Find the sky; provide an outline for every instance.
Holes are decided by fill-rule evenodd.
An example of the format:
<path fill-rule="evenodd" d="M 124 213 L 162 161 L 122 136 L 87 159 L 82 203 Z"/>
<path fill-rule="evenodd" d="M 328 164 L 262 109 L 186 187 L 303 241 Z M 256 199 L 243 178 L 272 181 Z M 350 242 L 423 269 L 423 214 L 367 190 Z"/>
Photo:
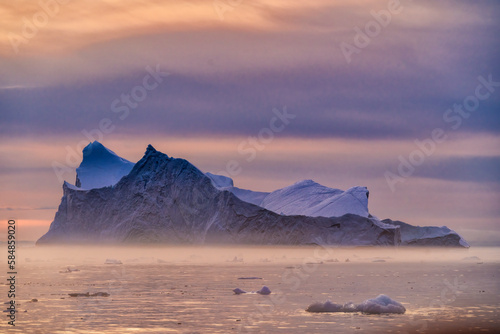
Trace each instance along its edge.
<path fill-rule="evenodd" d="M 362 1 L 249 1 L 245 0 L 121 1 L 46 0 L 0 3 L 0 220 L 17 219 L 21 239 L 35 240 L 47 231 L 60 202 L 63 180 L 73 183 L 83 147 L 95 139 L 121 156 L 136 163 L 143 155 L 148 144 L 171 156 L 187 159 L 203 171 L 230 175 L 238 187 L 262 191 L 271 191 L 308 178 L 330 187 L 345 189 L 358 185 L 370 188 L 369 211 L 377 217 L 401 220 L 414 225 L 449 226 L 473 245 L 500 245 L 500 39 L 500 4 L 496 1 Z"/>

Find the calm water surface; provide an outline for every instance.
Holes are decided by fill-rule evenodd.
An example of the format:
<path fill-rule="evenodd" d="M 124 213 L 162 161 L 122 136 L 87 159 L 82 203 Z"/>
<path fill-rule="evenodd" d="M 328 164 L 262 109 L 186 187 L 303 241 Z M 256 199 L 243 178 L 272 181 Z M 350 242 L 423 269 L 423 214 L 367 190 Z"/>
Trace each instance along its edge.
<path fill-rule="evenodd" d="M 389 333 L 500 332 L 500 250 L 496 248 L 446 249 L 330 249 L 312 247 L 257 247 L 249 248 L 209 247 L 123 248 L 93 247 L 22 247 L 18 249 L 18 272 L 16 284 L 16 327 L 8 326 L 6 316 L 0 325 L 0 332 L 28 333 L 310 333 Z M 358 303 L 383 293 L 400 302 L 408 309 L 405 315 L 368 315 L 356 313 L 309 313 L 304 310 L 313 302 L 330 300 L 337 303 L 353 302 Z M 247 291 L 258 291 L 264 284 L 274 292 L 267 296 L 256 294 L 236 295 L 231 291 L 237 287 Z M 110 297 L 71 297 L 67 294 L 107 292 Z M 120 260 L 123 264 L 105 264 L 106 259 Z M 7 284 L 1 302 L 7 302 Z M 263 279 L 238 279 L 243 277 L 258 277 Z M 3 283 L 8 270 L 2 270 Z M 6 269 L 6 259 L 1 266 Z"/>

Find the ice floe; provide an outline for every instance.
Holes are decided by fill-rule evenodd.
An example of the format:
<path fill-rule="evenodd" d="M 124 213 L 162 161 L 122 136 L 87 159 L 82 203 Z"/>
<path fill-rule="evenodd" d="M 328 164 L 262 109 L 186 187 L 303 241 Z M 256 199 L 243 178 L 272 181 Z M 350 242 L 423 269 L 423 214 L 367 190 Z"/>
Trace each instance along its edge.
<path fill-rule="evenodd" d="M 404 314 L 406 311 L 405 307 L 400 303 L 385 295 L 381 294 L 375 298 L 366 300 L 357 305 L 351 302 L 344 304 L 337 304 L 328 300 L 324 303 L 317 302 L 312 304 L 307 307 L 306 311 L 311 312 L 360 312 L 370 314 L 380 314 L 389 313 Z"/>

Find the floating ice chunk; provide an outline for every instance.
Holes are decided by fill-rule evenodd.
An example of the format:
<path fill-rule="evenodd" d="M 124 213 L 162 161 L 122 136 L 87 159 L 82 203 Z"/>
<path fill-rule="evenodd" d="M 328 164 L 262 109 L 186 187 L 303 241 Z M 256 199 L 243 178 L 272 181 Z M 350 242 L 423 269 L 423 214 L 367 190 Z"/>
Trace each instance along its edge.
<path fill-rule="evenodd" d="M 260 290 L 253 292 L 249 292 L 252 294 L 256 294 L 267 295 L 271 294 L 271 290 L 266 286 L 263 286 Z M 234 293 L 239 295 L 240 294 L 246 294 L 247 292 L 239 288 L 237 288 L 233 290 Z"/>
<path fill-rule="evenodd" d="M 109 293 L 105 292 L 100 292 L 89 294 L 91 293 L 87 292 L 85 293 L 69 293 L 68 295 L 71 297 L 109 297 L 110 295 Z"/>
<path fill-rule="evenodd" d="M 255 292 L 262 295 L 267 295 L 271 294 L 271 290 L 266 286 L 264 286 L 259 290 Z"/>
<path fill-rule="evenodd" d="M 360 312 L 373 314 L 392 313 L 404 314 L 406 310 L 404 306 L 398 302 L 385 295 L 382 294 L 375 298 L 366 300 L 358 305 L 351 302 L 340 304 L 332 303 L 329 299 L 324 303 L 315 302 L 307 307 L 306 311 L 311 312 Z"/>
<path fill-rule="evenodd" d="M 105 264 L 121 264 L 123 263 L 119 260 L 115 259 L 106 259 L 105 262 Z"/>
<path fill-rule="evenodd" d="M 247 293 L 247 292 L 241 289 L 237 288 L 233 290 L 234 293 L 240 295 L 238 294 L 243 294 Z"/>
<path fill-rule="evenodd" d="M 333 303 L 329 300 L 328 300 L 324 303 L 317 302 L 310 305 L 308 307 L 306 310 L 308 312 L 342 312 L 343 305 L 339 304 Z"/>
<path fill-rule="evenodd" d="M 357 312 L 357 306 L 351 302 L 349 302 L 345 304 L 339 304 L 333 303 L 329 300 L 328 299 L 325 303 L 321 303 L 317 302 L 310 305 L 308 307 L 305 311 L 312 312 Z"/>
<path fill-rule="evenodd" d="M 63 271 L 59 271 L 59 273 L 69 273 L 81 271 L 79 269 L 75 268 L 71 268 L 68 266 L 66 270 Z"/>
<path fill-rule="evenodd" d="M 247 280 L 256 279 L 263 279 L 260 277 L 239 277 L 238 279 L 242 280 L 246 280 L 249 279 Z"/>
<path fill-rule="evenodd" d="M 382 294 L 377 297 L 373 299 L 366 300 L 357 306 L 358 311 L 365 313 L 376 314 L 389 313 L 393 313 L 404 314 L 406 310 L 404 306 L 400 303 L 396 301 L 385 295 Z"/>

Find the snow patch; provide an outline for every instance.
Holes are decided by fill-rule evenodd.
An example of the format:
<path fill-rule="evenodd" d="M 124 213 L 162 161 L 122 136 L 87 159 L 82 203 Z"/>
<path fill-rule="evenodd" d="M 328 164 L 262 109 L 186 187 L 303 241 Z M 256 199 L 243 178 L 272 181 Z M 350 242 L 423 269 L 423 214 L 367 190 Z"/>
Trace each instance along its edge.
<path fill-rule="evenodd" d="M 339 217 L 348 214 L 355 214 L 364 217 L 369 217 L 368 206 L 368 191 L 366 187 L 354 187 L 344 191 L 338 189 L 326 187 L 311 180 L 303 180 L 292 185 L 275 191 L 271 193 L 262 201 L 261 206 L 278 214 L 291 215 L 302 215 L 314 217 Z"/>

